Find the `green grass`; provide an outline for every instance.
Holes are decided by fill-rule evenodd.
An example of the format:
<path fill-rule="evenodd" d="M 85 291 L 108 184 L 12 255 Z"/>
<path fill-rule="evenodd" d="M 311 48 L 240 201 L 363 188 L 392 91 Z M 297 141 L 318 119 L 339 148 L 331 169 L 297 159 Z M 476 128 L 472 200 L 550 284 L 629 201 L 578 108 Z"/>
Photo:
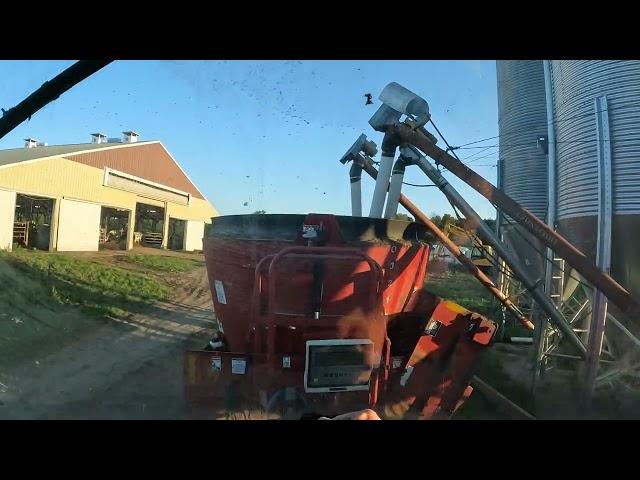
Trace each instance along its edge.
<path fill-rule="evenodd" d="M 470 274 L 466 272 L 454 271 L 438 276 L 429 276 L 425 285 L 427 290 L 443 298 L 453 301 L 470 310 L 484 315 L 501 324 L 501 307 L 498 301 Z M 532 411 L 533 407 L 532 399 L 527 389 L 510 377 L 503 365 L 504 359 L 498 351 L 490 347 L 480 357 L 476 373 L 481 378 L 504 395 L 523 408 Z M 480 394 L 474 393 L 469 400 L 461 409 L 454 418 L 458 419 L 505 418 L 505 414 L 501 412 Z M 518 323 L 510 320 L 504 328 L 504 336 L 531 336 L 531 332 L 528 331 Z"/>
<path fill-rule="evenodd" d="M 478 280 L 468 272 L 453 271 L 440 276 L 429 276 L 425 285 L 427 290 L 443 298 L 453 301 L 470 310 L 485 316 L 501 324 L 502 312 L 502 307 L 498 300 L 482 286 Z M 515 320 L 508 311 L 506 323 L 503 327 L 505 333 L 499 332 L 500 336 L 514 336 L 531 337 L 532 333 Z"/>
<path fill-rule="evenodd" d="M 132 307 L 154 300 L 163 300 L 169 297 L 170 289 L 155 278 L 98 262 L 61 254 L 27 251 L 19 249 L 14 252 L 1 254 L 0 259 L 9 262 L 23 274 L 47 286 L 50 297 L 59 303 L 77 305 L 92 313 L 103 315 L 122 315 Z"/>
<path fill-rule="evenodd" d="M 426 283 L 427 290 L 434 294 L 446 299 L 451 300 L 472 311 L 492 317 L 499 313 L 499 308 L 496 306 L 492 296 L 471 274 L 464 272 L 454 272 L 456 271 L 440 276 L 429 276 Z"/>
<path fill-rule="evenodd" d="M 181 273 L 191 271 L 198 267 L 203 266 L 203 262 L 199 260 L 169 256 L 153 255 L 130 254 L 123 257 L 127 261 L 139 265 L 152 270 L 163 272 Z"/>
<path fill-rule="evenodd" d="M 170 298 L 171 288 L 162 281 L 162 276 L 146 274 L 154 272 L 134 272 L 104 263 L 62 254 L 32 251 L 18 249 L 10 253 L 0 251 L 0 341 L 0 367 L 8 367 L 30 358 L 40 358 L 48 352 L 61 348 L 69 342 L 107 323 L 108 316 L 123 317 L 129 314 L 147 310 L 151 302 Z"/>
<path fill-rule="evenodd" d="M 0 368 L 0 373 L 5 369 L 28 359 L 37 359 L 56 349 L 60 348 L 79 336 L 104 324 L 104 320 L 96 315 L 87 315 L 79 309 L 65 305 L 58 291 L 49 282 L 45 281 L 40 273 L 24 265 L 19 265 L 12 255 L 0 254 L 0 292 Z"/>

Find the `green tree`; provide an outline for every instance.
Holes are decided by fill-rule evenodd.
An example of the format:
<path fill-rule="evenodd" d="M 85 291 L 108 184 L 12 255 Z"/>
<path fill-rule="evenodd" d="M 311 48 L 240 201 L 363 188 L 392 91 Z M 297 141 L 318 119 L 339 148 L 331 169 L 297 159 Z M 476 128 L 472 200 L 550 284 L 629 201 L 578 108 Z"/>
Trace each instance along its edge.
<path fill-rule="evenodd" d="M 409 222 L 413 222 L 415 221 L 414 218 L 406 214 L 402 213 L 397 213 L 395 219 L 400 220 L 408 221 Z"/>
<path fill-rule="evenodd" d="M 442 216 L 442 218 L 440 228 L 443 229 L 448 224 L 452 224 L 457 225 L 457 219 L 453 216 L 447 213 Z"/>
<path fill-rule="evenodd" d="M 440 228 L 441 228 L 442 224 L 442 216 L 432 213 L 430 216 L 431 221 L 437 226 Z"/>
<path fill-rule="evenodd" d="M 496 227 L 496 220 L 494 219 L 483 219 L 483 222 L 488 225 L 491 229 L 493 231 L 495 231 Z"/>

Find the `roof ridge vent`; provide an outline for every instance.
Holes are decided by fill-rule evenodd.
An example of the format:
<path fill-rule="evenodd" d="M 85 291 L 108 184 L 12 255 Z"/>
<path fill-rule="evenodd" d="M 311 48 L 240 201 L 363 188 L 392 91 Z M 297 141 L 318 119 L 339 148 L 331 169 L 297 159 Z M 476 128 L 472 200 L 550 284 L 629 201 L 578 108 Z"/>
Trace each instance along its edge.
<path fill-rule="evenodd" d="M 35 139 L 31 137 L 29 137 L 24 139 L 25 144 L 24 145 L 25 148 L 34 148 L 38 146 L 38 141 Z"/>
<path fill-rule="evenodd" d="M 123 143 L 134 143 L 138 142 L 139 138 L 140 135 L 136 132 L 132 131 L 124 131 L 123 134 L 123 140 L 122 138 Z"/>
<path fill-rule="evenodd" d="M 107 136 L 103 134 L 98 132 L 99 133 L 92 133 L 91 136 L 91 143 L 101 144 L 102 143 L 106 143 L 107 141 Z"/>

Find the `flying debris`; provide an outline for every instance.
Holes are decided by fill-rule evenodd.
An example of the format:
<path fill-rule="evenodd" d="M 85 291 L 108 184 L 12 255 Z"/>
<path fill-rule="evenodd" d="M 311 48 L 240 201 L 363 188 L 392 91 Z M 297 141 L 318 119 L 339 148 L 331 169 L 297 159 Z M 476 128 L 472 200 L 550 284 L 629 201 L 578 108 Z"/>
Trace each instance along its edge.
<path fill-rule="evenodd" d="M 367 99 L 365 105 L 369 105 L 373 104 L 372 99 L 372 95 L 371 93 L 367 93 L 363 96 Z"/>

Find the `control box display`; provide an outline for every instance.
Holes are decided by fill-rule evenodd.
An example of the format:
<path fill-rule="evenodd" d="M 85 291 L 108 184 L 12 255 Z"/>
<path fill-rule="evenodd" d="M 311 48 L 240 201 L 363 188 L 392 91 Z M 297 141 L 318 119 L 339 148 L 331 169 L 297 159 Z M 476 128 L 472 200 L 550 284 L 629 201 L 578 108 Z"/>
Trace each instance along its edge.
<path fill-rule="evenodd" d="M 374 359 L 373 343 L 368 339 L 335 339 L 331 340 L 311 340 L 306 343 L 305 392 L 330 392 L 364 390 L 368 390 Z"/>

